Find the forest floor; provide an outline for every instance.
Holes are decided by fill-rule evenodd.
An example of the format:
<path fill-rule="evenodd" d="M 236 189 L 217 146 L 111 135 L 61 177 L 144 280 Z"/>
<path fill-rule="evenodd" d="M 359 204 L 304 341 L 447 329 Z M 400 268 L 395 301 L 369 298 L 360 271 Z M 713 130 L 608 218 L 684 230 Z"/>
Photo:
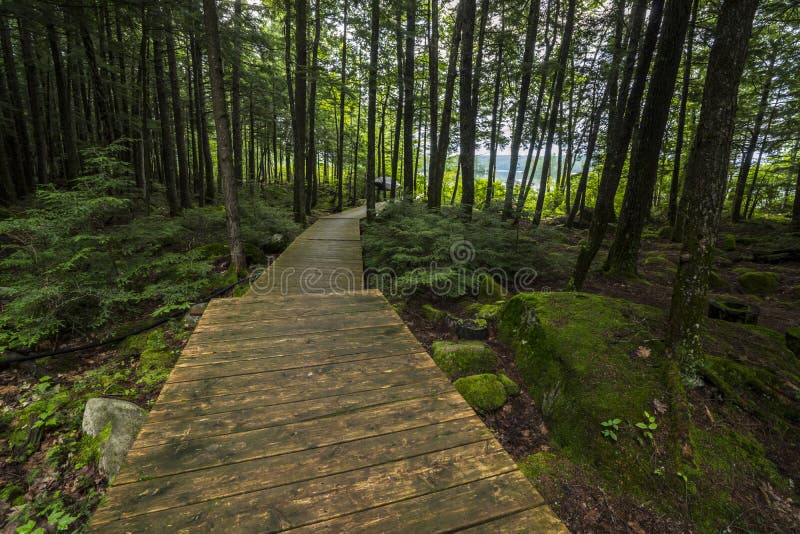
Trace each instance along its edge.
<path fill-rule="evenodd" d="M 699 472 L 714 473 L 695 490 L 688 481 L 685 496 L 672 497 L 673 503 L 658 502 L 634 492 L 619 491 L 598 475 L 605 460 L 579 461 L 573 451 L 559 450 L 539 406 L 534 400 L 529 375 L 518 367 L 518 359 L 508 343 L 500 340 L 495 322 L 487 342 L 499 356 L 499 369 L 523 386 L 521 395 L 512 398 L 499 412 L 481 415 L 509 453 L 523 465 L 529 465 L 533 482 L 566 525 L 576 532 L 793 531 L 800 522 L 796 481 L 800 481 L 800 448 L 797 413 L 800 391 L 795 383 L 800 363 L 796 357 L 786 364 L 793 374 L 784 377 L 789 393 L 783 400 L 794 407 L 786 431 L 776 431 L 768 419 L 733 405 L 727 394 L 711 383 L 689 390 L 695 428 L 710 435 L 755 436 L 754 446 L 763 456 L 744 457 L 755 465 L 767 459 L 771 469 L 760 470 L 753 466 L 729 466 L 749 474 L 735 480 L 725 468 L 715 471 L 701 467 Z M 758 262 L 760 254 L 793 248 L 800 252 L 800 236 L 787 233 L 775 222 L 757 221 L 733 226 L 725 223 L 720 240 L 711 297 L 744 302 L 760 309 L 759 326 L 775 331 L 773 338 L 781 340 L 786 329 L 800 324 L 800 261 Z M 658 228 L 651 228 L 644 238 L 637 279 L 610 276 L 599 269 L 607 251 L 603 248 L 585 285 L 585 292 L 653 307 L 653 314 L 668 311 L 680 245 L 658 235 Z M 459 318 L 472 316 L 477 302 L 472 297 L 441 298 L 422 293 L 397 305 L 399 312 L 420 341 L 429 349 L 434 341 L 458 339 L 445 322 L 432 321 L 422 306 L 431 305 Z M 568 281 L 581 239 L 585 238 L 585 230 L 563 228 L 552 223 L 546 239 L 547 268 L 540 270 L 534 291 L 546 293 L 563 290 Z M 772 358 L 771 350 L 756 344 L 749 331 L 728 327 L 731 323 L 709 320 L 714 335 L 708 334 L 709 354 L 737 361 L 749 361 L 756 369 L 762 364 L 757 360 Z M 773 287 L 742 288 L 741 275 L 751 272 L 775 273 L 778 283 Z M 647 324 L 650 338 L 663 339 L 664 314 Z M 764 393 L 745 389 L 757 404 Z M 779 490 L 780 476 L 789 483 Z M 779 473 L 773 480 L 771 468 L 776 466 Z M 664 501 L 670 500 L 670 492 L 665 490 Z M 522 233 L 532 231 L 523 224 Z M 589 426 L 600 422 L 586 421 Z"/>

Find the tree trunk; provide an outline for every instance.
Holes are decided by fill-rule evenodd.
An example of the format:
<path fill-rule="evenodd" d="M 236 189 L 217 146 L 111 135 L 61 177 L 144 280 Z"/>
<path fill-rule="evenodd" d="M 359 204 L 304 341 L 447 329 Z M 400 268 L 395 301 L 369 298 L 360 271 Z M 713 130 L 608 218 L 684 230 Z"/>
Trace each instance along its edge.
<path fill-rule="evenodd" d="M 769 95 L 771 90 L 772 78 L 772 72 L 775 59 L 774 54 L 770 59 L 766 74 L 764 83 L 761 94 L 758 108 L 753 127 L 742 162 L 740 166 L 733 199 L 731 217 L 733 222 L 738 222 L 742 214 L 742 204 L 744 197 L 747 181 L 752 163 L 752 159 L 756 149 L 761 131 L 763 120 L 767 110 Z"/>
<path fill-rule="evenodd" d="M 311 215 L 311 208 L 316 206 L 317 200 L 317 159 L 316 136 L 316 113 L 317 83 L 319 76 L 319 62 L 318 57 L 321 29 L 321 21 L 320 0 L 315 0 L 314 13 L 315 13 L 314 32 L 314 36 L 312 48 L 312 61 L 308 108 L 309 122 L 308 145 L 306 168 L 307 180 L 310 185 L 308 197 L 306 204 L 307 214 Z"/>
<path fill-rule="evenodd" d="M 0 16 L 0 41 L 2 45 L 2 49 L 6 81 L 14 123 L 16 138 L 15 156 L 21 160 L 22 176 L 16 177 L 16 193 L 21 196 L 31 193 L 35 190 L 37 179 L 24 111 L 21 93 L 7 20 L 4 16 Z"/>
<path fill-rule="evenodd" d="M 370 7 L 371 26 L 370 43 L 369 77 L 368 82 L 367 154 L 366 187 L 367 220 L 373 220 L 375 215 L 375 170 L 376 140 L 377 84 L 378 56 L 380 29 L 380 5 L 379 0 L 370 0 Z"/>
<path fill-rule="evenodd" d="M 46 183 L 51 180 L 49 165 L 49 147 L 47 142 L 46 129 L 44 119 L 46 115 L 41 98 L 41 85 L 33 42 L 33 37 L 24 17 L 19 17 L 18 22 L 18 27 L 28 91 L 31 121 L 33 125 L 33 132 L 36 160 L 36 175 L 40 183 Z"/>
<path fill-rule="evenodd" d="M 476 4 L 475 0 L 464 0 L 464 7 L 461 44 L 459 78 L 459 117 L 460 149 L 459 157 L 462 176 L 462 194 L 461 201 L 463 214 L 467 221 L 471 219 L 474 200 L 474 178 L 476 115 L 477 111 L 476 100 L 473 96 L 473 51 Z"/>
<path fill-rule="evenodd" d="M 243 250 L 240 232 L 240 219 L 237 186 L 235 179 L 232 157 L 231 136 L 225 92 L 218 24 L 216 0 L 203 0 L 205 29 L 208 52 L 209 74 L 215 123 L 216 127 L 219 164 L 223 184 L 225 209 L 232 264 L 233 269 L 237 272 L 246 269 L 246 260 Z"/>
<path fill-rule="evenodd" d="M 295 17 L 295 72 L 294 103 L 295 107 L 294 164 L 294 210 L 295 222 L 305 224 L 305 176 L 306 130 L 307 114 L 306 108 L 307 74 L 307 0 L 300 0 L 296 2 Z"/>
<path fill-rule="evenodd" d="M 395 117 L 395 125 L 393 145 L 391 165 L 391 178 L 390 197 L 392 201 L 396 198 L 396 189 L 397 183 L 401 133 L 404 105 L 403 72 L 403 46 L 401 16 L 398 12 L 395 20 L 396 28 L 396 42 L 397 74 L 398 88 L 397 105 Z"/>
<path fill-rule="evenodd" d="M 517 111 L 512 136 L 508 174 L 506 180 L 506 187 L 503 214 L 504 219 L 511 217 L 516 177 L 516 170 L 527 108 L 527 104 L 533 65 L 533 55 L 539 20 L 539 0 L 531 0 L 528 15 L 524 48 L 522 62 L 522 70 L 520 88 L 520 96 L 517 107 Z"/>
<path fill-rule="evenodd" d="M 348 10 L 349 2 L 344 3 L 343 23 L 342 46 L 341 69 L 339 104 L 339 119 L 336 166 L 337 192 L 337 202 L 336 211 L 342 211 L 343 207 L 343 183 L 344 161 L 344 136 L 345 114 L 345 102 L 347 75 L 346 64 L 347 66 L 347 40 L 348 18 Z"/>
<path fill-rule="evenodd" d="M 564 32 L 559 51 L 558 66 L 553 92 L 553 102 L 549 122 L 547 138 L 545 142 L 542 172 L 533 220 L 533 224 L 537 225 L 540 223 L 550 166 L 552 148 L 560 104 L 571 44 L 575 18 L 576 0 L 569 0 L 567 10 Z"/>
<path fill-rule="evenodd" d="M 234 0 L 233 26 L 232 30 L 233 36 L 233 52 L 231 60 L 231 114 L 233 147 L 234 169 L 237 184 L 241 184 L 243 177 L 243 149 L 241 107 L 241 23 L 242 0 Z"/>
<path fill-rule="evenodd" d="M 429 208 L 439 208 L 441 204 L 442 183 L 435 178 L 435 163 L 437 159 L 439 86 L 439 0 L 430 0 L 430 17 L 429 21 L 430 29 L 429 48 L 428 52 L 429 68 L 429 133 L 430 155 L 428 171 L 428 178 L 429 182 L 427 196 Z"/>
<path fill-rule="evenodd" d="M 192 208 L 192 191 L 189 172 L 185 124 L 180 92 L 175 44 L 171 21 L 171 13 L 165 13 L 167 53 L 172 101 L 173 118 L 175 123 L 175 129 L 178 164 L 178 187 L 180 195 L 180 202 L 181 208 Z"/>
<path fill-rule="evenodd" d="M 678 195 L 680 188 L 681 169 L 687 103 L 691 78 L 692 58 L 694 36 L 699 0 L 694 0 L 687 38 L 686 50 L 683 73 L 680 104 L 677 127 L 676 142 L 669 196 L 668 215 L 668 221 L 674 230 L 678 209 Z"/>
<path fill-rule="evenodd" d="M 192 39 L 192 60 L 195 80 L 194 89 L 196 97 L 196 108 L 198 128 L 198 139 L 199 151 L 202 157 L 202 166 L 204 167 L 205 189 L 204 195 L 207 202 L 212 203 L 214 200 L 215 191 L 214 184 L 214 169 L 207 124 L 204 81 L 202 65 L 202 51 L 199 43 L 193 34 Z"/>
<path fill-rule="evenodd" d="M 151 203 L 151 196 L 153 176 L 152 167 L 152 136 L 149 123 L 151 113 L 150 106 L 148 67 L 149 45 L 149 28 L 146 7 L 142 6 L 142 37 L 140 47 L 140 109 L 141 161 L 143 188 L 147 215 L 150 215 Z"/>
<path fill-rule="evenodd" d="M 581 289 L 591 263 L 599 250 L 605 235 L 606 230 L 614 215 L 614 201 L 634 127 L 638 119 L 646 82 L 661 23 L 663 0 L 653 0 L 641 51 L 638 55 L 636 72 L 630 92 L 626 97 L 625 112 L 619 117 L 617 102 L 624 92 L 620 90 L 615 101 L 614 96 L 617 92 L 617 70 L 611 67 L 608 81 L 610 105 L 606 153 L 587 242 L 580 250 L 571 282 L 571 286 L 577 290 Z"/>
<path fill-rule="evenodd" d="M 683 248 L 674 286 L 666 336 L 667 354 L 678 360 L 684 374 L 693 374 L 698 361 L 703 357 L 701 329 L 706 309 L 706 296 L 725 189 L 737 104 L 738 89 L 745 63 L 757 0 L 726 0 L 721 8 L 710 53 L 702 101 L 701 114 L 686 169 L 687 221 Z"/>
<path fill-rule="evenodd" d="M 635 274 L 642 233 L 649 211 L 650 205 L 658 175 L 658 162 L 680 62 L 682 46 L 685 40 L 693 0 L 671 0 L 666 9 L 652 76 L 650 82 L 639 128 L 637 142 L 631 156 L 626 190 L 614 239 L 605 265 L 606 269 L 620 273 Z"/>
<path fill-rule="evenodd" d="M 176 216 L 180 211 L 180 207 L 176 185 L 175 160 L 173 136 L 170 126 L 169 100 L 164 73 L 162 44 L 161 40 L 153 39 L 154 70 L 161 134 L 161 149 L 163 170 L 170 216 Z"/>
<path fill-rule="evenodd" d="M 489 149 L 490 153 L 487 174 L 487 188 L 484 209 L 489 210 L 494 196 L 494 182 L 496 167 L 496 162 L 499 126 L 502 119 L 502 109 L 504 102 L 504 93 L 501 98 L 502 91 L 501 76 L 503 65 L 504 45 L 503 47 L 502 39 L 505 33 L 505 9 L 501 15 L 501 27 L 498 39 L 498 48 L 496 69 L 493 87 L 493 92 L 490 136 Z"/>
<path fill-rule="evenodd" d="M 404 70 L 403 74 L 404 106 L 403 129 L 403 178 L 404 200 L 410 203 L 413 199 L 413 128 L 415 97 L 414 88 L 414 72 L 415 64 L 414 49 L 417 0 L 406 0 L 406 22 Z"/>

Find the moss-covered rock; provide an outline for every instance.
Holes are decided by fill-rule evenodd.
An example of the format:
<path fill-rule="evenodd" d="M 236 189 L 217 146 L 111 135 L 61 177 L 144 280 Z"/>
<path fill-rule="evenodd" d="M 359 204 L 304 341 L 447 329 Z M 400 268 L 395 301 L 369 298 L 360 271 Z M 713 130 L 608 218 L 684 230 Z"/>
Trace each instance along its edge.
<path fill-rule="evenodd" d="M 514 396 L 519 395 L 521 390 L 519 385 L 506 375 L 502 373 L 497 373 L 498 378 L 503 385 L 507 394 L 510 396 Z"/>
<path fill-rule="evenodd" d="M 670 268 L 674 269 L 676 267 L 674 263 L 665 257 L 661 255 L 652 255 L 645 258 L 644 262 L 643 262 L 645 266 L 659 268 Z"/>
<path fill-rule="evenodd" d="M 506 389 L 502 381 L 494 374 L 479 374 L 460 378 L 455 381 L 454 385 L 468 403 L 475 409 L 484 413 L 489 413 L 498 409 L 504 405 L 507 399 L 507 394 Z"/>
<path fill-rule="evenodd" d="M 446 341 L 437 341 L 432 344 L 432 356 L 437 365 L 451 378 L 456 378 L 468 375 L 493 372 L 497 365 L 497 356 L 486 344 L 478 341 L 460 341 L 456 342 Z"/>
<path fill-rule="evenodd" d="M 736 250 L 737 243 L 736 242 L 736 237 L 732 234 L 723 234 L 720 238 L 721 242 L 720 243 L 720 247 L 722 250 L 730 252 Z"/>
<path fill-rule="evenodd" d="M 485 275 L 480 278 L 478 289 L 478 300 L 482 302 L 495 302 L 506 297 L 508 294 L 508 290 L 500 284 L 491 276 Z"/>
<path fill-rule="evenodd" d="M 497 320 L 502 309 L 506 301 L 497 301 L 491 304 L 475 303 L 469 305 L 466 309 L 467 312 L 471 314 L 477 319 L 482 319 L 488 322 L 493 323 Z"/>
<path fill-rule="evenodd" d="M 744 292 L 753 294 L 762 295 L 773 293 L 778 287 L 779 280 L 777 273 L 762 271 L 745 271 L 738 276 L 737 281 Z"/>
<path fill-rule="evenodd" d="M 421 313 L 424 318 L 429 321 L 433 323 L 438 323 L 443 322 L 447 315 L 447 312 L 440 310 L 429 304 L 424 304 L 421 309 Z"/>

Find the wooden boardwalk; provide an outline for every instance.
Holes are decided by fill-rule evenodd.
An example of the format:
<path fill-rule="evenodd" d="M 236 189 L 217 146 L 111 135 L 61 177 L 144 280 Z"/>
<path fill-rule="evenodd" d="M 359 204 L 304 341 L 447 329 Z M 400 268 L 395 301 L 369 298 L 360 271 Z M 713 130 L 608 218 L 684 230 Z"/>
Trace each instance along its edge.
<path fill-rule="evenodd" d="M 358 231 L 359 211 L 321 219 L 292 244 L 260 280 L 262 290 L 241 298 L 217 299 L 210 304 L 179 359 L 108 494 L 108 499 L 95 513 L 91 526 L 97 532 L 270 532 L 288 530 L 323 532 L 453 532 L 564 532 L 564 528 L 483 423 L 450 384 L 379 291 L 361 289 L 361 256 Z M 331 291 L 332 273 L 342 267 L 353 270 L 357 284 L 347 292 Z M 309 268 L 323 273 L 308 284 L 297 278 L 276 291 L 270 281 Z"/>

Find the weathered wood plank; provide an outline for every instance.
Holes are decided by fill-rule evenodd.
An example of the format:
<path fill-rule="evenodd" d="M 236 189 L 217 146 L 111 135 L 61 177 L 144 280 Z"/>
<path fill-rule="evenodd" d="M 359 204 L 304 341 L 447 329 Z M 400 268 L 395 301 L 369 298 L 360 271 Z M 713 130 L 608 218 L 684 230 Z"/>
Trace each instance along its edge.
<path fill-rule="evenodd" d="M 539 533 L 566 534 L 570 532 L 545 504 L 540 506 L 490 521 L 462 531 L 471 534 L 493 534 L 500 532 L 507 534 Z"/>
<path fill-rule="evenodd" d="M 448 532 L 467 527 L 498 517 L 537 506 L 542 500 L 519 471 L 512 472 L 480 480 L 441 491 L 321 522 L 302 527 L 295 532 L 335 533 L 350 532 L 395 532 L 399 533 L 418 532 Z"/>
<path fill-rule="evenodd" d="M 135 447 L 129 451 L 125 468 L 118 474 L 116 483 L 120 484 L 148 478 L 158 477 L 253 459 L 360 439 L 371 436 L 419 427 L 473 415 L 479 425 L 480 420 L 457 393 L 449 393 L 433 398 L 416 399 L 379 406 L 366 410 L 339 416 L 256 430 L 229 435 L 193 440 L 177 440 L 173 443 L 143 448 Z"/>
<path fill-rule="evenodd" d="M 406 385 L 364 391 L 351 394 L 330 396 L 279 404 L 269 404 L 273 399 L 261 396 L 266 404 L 237 405 L 235 410 L 207 414 L 194 411 L 187 418 L 163 420 L 159 425 L 147 425 L 140 431 L 135 446 L 139 448 L 173 442 L 177 439 L 185 440 L 229 434 L 337 415 L 395 402 L 444 394 L 449 391 L 449 385 L 437 377 L 432 377 L 428 380 Z"/>

